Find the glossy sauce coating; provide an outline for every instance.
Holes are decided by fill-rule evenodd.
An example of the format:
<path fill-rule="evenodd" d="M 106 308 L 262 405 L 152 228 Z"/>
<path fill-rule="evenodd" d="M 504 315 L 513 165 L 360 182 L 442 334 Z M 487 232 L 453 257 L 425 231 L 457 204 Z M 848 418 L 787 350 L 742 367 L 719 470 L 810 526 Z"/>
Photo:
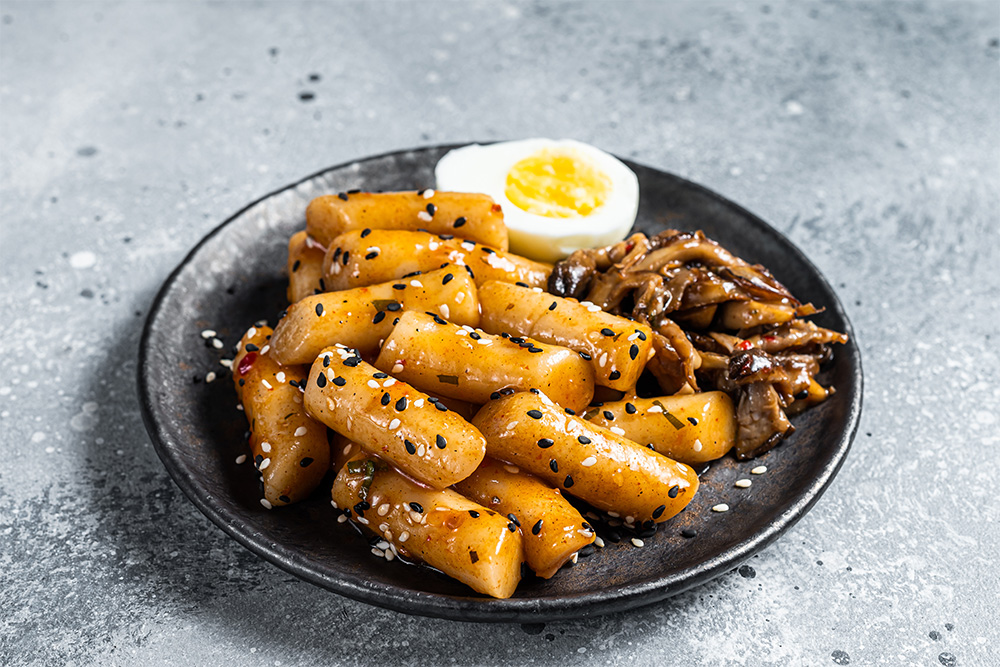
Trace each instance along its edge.
<path fill-rule="evenodd" d="M 306 211 L 307 229 L 312 236 L 326 245 L 345 232 L 365 229 L 426 230 L 434 234 L 448 234 L 482 243 L 506 251 L 508 247 L 508 236 L 501 207 L 485 194 L 464 193 L 424 190 L 416 191 L 377 193 L 365 192 L 321 196 L 311 202 Z"/>
<path fill-rule="evenodd" d="M 622 391 L 632 390 L 651 354 L 652 332 L 648 326 L 605 312 L 596 306 L 589 306 L 571 299 L 554 296 L 543 291 L 527 288 L 506 282 L 495 281 L 480 284 L 479 297 L 482 310 L 481 325 L 483 329 L 492 333 L 508 332 L 514 334 L 533 337 L 544 342 L 565 347 L 587 355 L 594 370 L 597 384 Z"/>
<path fill-rule="evenodd" d="M 337 475 L 332 491 L 332 500 L 340 509 L 349 511 L 351 519 L 383 538 L 400 554 L 421 560 L 469 586 L 475 591 L 498 598 L 507 598 L 512 595 L 520 579 L 522 548 L 520 532 L 508 530 L 506 518 L 464 497 L 451 489 L 436 490 L 419 485 L 393 469 L 379 465 L 379 460 L 360 455 L 345 465 Z"/>
<path fill-rule="evenodd" d="M 408 312 L 403 314 L 383 345 L 374 365 L 422 389 L 481 405 L 486 403 L 494 392 L 511 387 L 523 390 L 539 388 L 560 405 L 581 411 L 591 402 L 594 389 L 593 371 L 577 353 L 565 348 L 529 341 L 516 342 L 437 319 L 425 313 Z"/>
<path fill-rule="evenodd" d="M 309 414 L 334 430 L 394 465 L 415 479 L 434 488 L 443 488 L 462 480 L 473 472 L 485 456 L 485 441 L 475 428 L 457 414 L 430 400 L 427 395 L 367 364 L 352 350 L 339 346 L 325 349 L 311 367 L 305 393 L 305 406 Z"/>
<path fill-rule="evenodd" d="M 289 303 L 295 303 L 301 299 L 319 292 L 325 291 L 323 287 L 323 262 L 326 252 L 326 248 L 315 241 L 303 230 L 291 236 L 289 243 L 287 268 L 289 277 L 289 284 L 287 290 L 287 296 Z"/>
<path fill-rule="evenodd" d="M 363 231 L 347 232 L 332 241 L 324 261 L 324 279 L 328 290 L 341 290 L 391 280 L 419 271 L 426 272 L 440 268 L 445 264 L 468 266 L 477 285 L 490 280 L 523 282 L 531 286 L 545 287 L 552 265 L 534 261 L 500 250 L 465 240 L 435 235 L 420 231 L 373 230 L 367 234 Z"/>
<path fill-rule="evenodd" d="M 285 364 L 311 364 L 321 350 L 338 343 L 357 349 L 365 356 L 376 354 L 380 344 L 391 332 L 396 319 L 405 310 L 431 311 L 459 324 L 477 326 L 479 321 L 479 307 L 476 286 L 461 267 L 449 267 L 411 278 L 396 280 L 370 286 L 309 296 L 292 305 L 276 327 L 271 343 L 272 353 L 279 362 Z"/>
<path fill-rule="evenodd" d="M 525 561 L 538 576 L 546 579 L 550 578 L 578 551 L 595 540 L 596 535 L 577 510 L 555 489 L 531 474 L 520 471 L 514 466 L 487 457 L 472 475 L 454 486 L 461 494 L 507 517 L 511 515 L 518 521 L 524 547 Z"/>
<path fill-rule="evenodd" d="M 252 327 L 242 338 L 232 366 L 234 385 L 250 427 L 250 446 L 254 465 L 260 472 L 263 479 L 264 498 L 272 506 L 285 505 L 306 498 L 319 484 L 329 467 L 330 455 L 326 427 L 309 416 L 304 409 L 302 394 L 298 387 L 291 384 L 305 380 L 305 369 L 300 366 L 281 366 L 271 358 L 267 344 L 272 332 L 269 327 Z"/>
<path fill-rule="evenodd" d="M 701 393 L 651 398 L 630 397 L 626 400 L 611 402 L 589 409 L 583 417 L 589 421 L 609 429 L 621 429 L 621 435 L 640 444 L 652 444 L 658 452 L 675 460 L 690 464 L 699 464 L 717 459 L 725 455 L 734 445 L 736 434 L 736 418 L 734 404 L 725 392 L 714 391 Z"/>
<path fill-rule="evenodd" d="M 542 395 L 523 391 L 487 403 L 472 421 L 487 440 L 487 451 L 491 457 L 512 463 L 603 510 L 616 512 L 639 523 L 651 520 L 658 522 L 665 521 L 683 509 L 693 497 L 698 487 L 698 478 L 691 468 L 576 416 L 569 414 Z"/>

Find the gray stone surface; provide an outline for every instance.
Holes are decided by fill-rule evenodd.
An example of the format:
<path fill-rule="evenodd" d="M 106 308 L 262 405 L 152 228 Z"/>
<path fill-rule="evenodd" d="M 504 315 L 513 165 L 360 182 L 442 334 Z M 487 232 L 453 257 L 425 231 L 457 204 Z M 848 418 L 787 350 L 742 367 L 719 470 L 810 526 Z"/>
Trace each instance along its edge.
<path fill-rule="evenodd" d="M 7 327 L 0 352 L 0 664 L 475 664 L 1000 665 L 997 481 L 1000 387 L 998 383 L 1000 152 L 1000 20 L 996 3 L 555 4 L 23 3 L 0 4 L 0 312 Z M 707 184 L 771 221 L 805 251 L 835 284 L 856 327 L 866 367 L 865 411 L 855 448 L 831 490 L 791 532 L 739 571 L 649 609 L 595 619 L 538 626 L 470 625 L 410 617 L 352 602 L 296 580 L 248 553 L 197 512 L 167 477 L 140 423 L 133 382 L 138 334 L 155 290 L 192 245 L 218 222 L 259 195 L 334 163 L 385 151 L 431 143 L 533 136 L 574 137 Z"/>

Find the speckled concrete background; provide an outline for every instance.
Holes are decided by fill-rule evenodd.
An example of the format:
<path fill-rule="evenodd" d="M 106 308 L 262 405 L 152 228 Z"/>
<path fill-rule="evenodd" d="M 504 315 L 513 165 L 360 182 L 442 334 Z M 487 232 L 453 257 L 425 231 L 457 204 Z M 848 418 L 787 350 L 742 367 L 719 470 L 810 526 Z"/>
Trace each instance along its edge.
<path fill-rule="evenodd" d="M 487 664 L 1000 665 L 997 475 L 1000 386 L 996 383 L 1000 188 L 1000 17 L 996 3 L 816 4 L 512 4 L 66 3 L 0 3 L 0 312 L 7 328 L 0 345 L 0 664 Z M 593 620 L 536 626 L 468 625 L 398 615 L 338 597 L 287 576 L 228 539 L 184 498 L 162 468 L 140 423 L 133 380 L 139 328 L 158 285 L 203 234 L 251 199 L 331 164 L 384 151 L 432 143 L 533 136 L 573 137 L 702 182 L 763 216 L 792 238 L 834 282 L 854 322 L 866 364 L 865 412 L 855 448 L 831 490 L 789 534 L 738 571 L 653 608 Z"/>

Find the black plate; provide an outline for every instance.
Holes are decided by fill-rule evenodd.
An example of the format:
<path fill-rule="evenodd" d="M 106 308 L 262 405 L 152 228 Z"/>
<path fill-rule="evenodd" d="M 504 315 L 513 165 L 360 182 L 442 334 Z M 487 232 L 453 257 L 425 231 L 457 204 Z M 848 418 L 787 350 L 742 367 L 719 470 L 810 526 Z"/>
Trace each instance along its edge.
<path fill-rule="evenodd" d="M 231 346 L 252 322 L 274 316 L 284 308 L 285 264 L 288 236 L 303 227 L 306 204 L 317 195 L 353 189 L 385 190 L 433 187 L 433 166 L 453 145 L 392 153 L 331 168 L 260 199 L 234 215 L 205 237 L 166 280 L 153 305 L 141 339 L 137 380 L 144 421 L 155 448 L 173 479 L 202 512 L 248 549 L 292 574 L 342 595 L 403 612 L 472 621 L 540 621 L 598 615 L 657 602 L 727 572 L 776 539 L 812 507 L 841 466 L 856 431 L 861 409 L 862 369 L 851 326 L 833 290 L 811 262 L 785 238 L 753 214 L 702 187 L 668 173 L 630 163 L 639 178 L 641 197 L 636 229 L 654 234 L 666 227 L 701 229 L 742 258 L 768 266 L 799 298 L 827 308 L 815 322 L 849 334 L 852 342 L 836 348 L 835 362 L 824 378 L 838 389 L 831 399 L 793 420 L 797 430 L 790 439 L 754 463 L 726 457 L 702 476 L 702 487 L 690 506 L 638 549 L 625 541 L 607 546 L 547 581 L 535 578 L 523 581 L 513 599 L 489 600 L 430 568 L 385 561 L 371 555 L 366 541 L 347 525 L 336 524 L 334 511 L 323 493 L 299 505 L 268 512 L 261 507 L 253 467 L 233 462 L 244 451 L 244 415 L 235 409 L 236 399 L 229 375 L 218 363 L 221 354 L 206 345 L 199 332 L 211 327 Z M 769 468 L 748 490 L 733 488 L 733 482 L 761 463 Z M 220 375 L 216 383 L 194 382 L 212 369 Z M 730 512 L 716 514 L 709 509 L 720 501 L 730 504 Z M 682 528 L 696 529 L 696 539 L 681 538 Z"/>

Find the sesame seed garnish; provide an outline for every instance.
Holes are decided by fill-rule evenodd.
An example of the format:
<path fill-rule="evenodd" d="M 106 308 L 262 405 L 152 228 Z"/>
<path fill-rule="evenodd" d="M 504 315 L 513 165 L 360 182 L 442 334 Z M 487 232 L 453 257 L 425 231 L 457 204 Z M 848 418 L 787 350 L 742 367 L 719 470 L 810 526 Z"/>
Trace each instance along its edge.
<path fill-rule="evenodd" d="M 576 415 L 576 412 L 573 410 L 569 408 L 564 408 L 564 412 L 567 414 L 574 416 Z"/>
<path fill-rule="evenodd" d="M 681 532 L 682 537 L 689 539 L 694 537 L 698 534 L 695 530 L 688 528 L 684 528 Z"/>
<path fill-rule="evenodd" d="M 729 506 L 725 503 L 721 503 L 714 506 L 710 509 L 714 512 L 719 512 L 717 513 L 725 512 L 729 510 Z"/>
<path fill-rule="evenodd" d="M 372 231 L 370 228 L 366 228 L 361 232 L 360 237 L 363 238 L 367 237 L 371 232 Z"/>
<path fill-rule="evenodd" d="M 448 410 L 447 406 L 440 402 L 436 402 L 435 406 L 438 410 L 443 412 L 447 412 Z"/>
<path fill-rule="evenodd" d="M 341 192 L 339 193 L 338 193 L 337 197 L 344 201 L 348 201 L 348 196 L 345 192 Z"/>
<path fill-rule="evenodd" d="M 582 461 L 581 464 L 584 467 L 590 467 L 596 464 L 597 460 L 595 456 L 589 456 Z"/>
<path fill-rule="evenodd" d="M 410 535 L 407 531 L 403 531 L 398 537 L 398 541 L 401 543 L 405 543 L 408 540 Z"/>
<path fill-rule="evenodd" d="M 446 285 L 447 284 L 454 278 L 453 274 L 449 273 L 447 274 L 446 274 L 442 280 L 442 285 Z"/>
<path fill-rule="evenodd" d="M 436 434 L 436 446 L 440 449 L 444 449 L 447 445 L 447 441 L 445 437 L 440 434 Z"/>
<path fill-rule="evenodd" d="M 425 209 L 430 216 L 433 216 L 436 212 L 436 206 L 432 203 L 428 203 Z"/>
<path fill-rule="evenodd" d="M 416 453 L 416 448 L 414 444 L 407 439 L 404 439 L 404 445 L 407 452 L 412 455 Z"/>
<path fill-rule="evenodd" d="M 273 386 L 265 379 L 261 379 L 261 384 L 269 390 L 273 390 Z"/>
<path fill-rule="evenodd" d="M 262 471 L 269 467 L 270 463 L 271 463 L 271 459 L 269 457 L 263 459 L 258 469 Z"/>
<path fill-rule="evenodd" d="M 266 453 L 270 453 L 272 449 L 272 446 L 267 441 L 261 443 L 261 450 Z"/>
<path fill-rule="evenodd" d="M 373 380 L 369 380 L 367 383 L 368 386 L 374 389 L 379 389 L 380 385 L 377 381 Z"/>
<path fill-rule="evenodd" d="M 630 402 L 626 402 L 625 407 L 626 412 L 629 414 L 634 414 L 637 412 L 637 408 L 631 403 Z"/>
<path fill-rule="evenodd" d="M 455 221 L 453 225 L 454 228 L 459 228 L 465 225 L 467 221 L 468 220 L 464 217 L 460 217 L 455 220 Z"/>
<path fill-rule="evenodd" d="M 391 402 L 391 398 L 389 394 L 384 392 L 380 400 L 381 404 L 381 405 L 385 406 L 389 404 Z"/>
<path fill-rule="evenodd" d="M 410 502 L 409 505 L 413 511 L 417 512 L 422 514 L 424 511 L 424 509 L 419 503 L 415 502 Z"/>
<path fill-rule="evenodd" d="M 385 311 L 378 311 L 373 319 L 373 324 L 377 324 L 381 322 L 381 321 L 385 319 L 386 315 Z"/>
<path fill-rule="evenodd" d="M 621 375 L 620 371 L 616 370 L 613 370 L 609 375 L 609 380 L 615 380 L 619 379 Z"/>
<path fill-rule="evenodd" d="M 752 485 L 752 481 L 749 479 L 741 479 L 736 481 L 734 485 L 739 488 L 748 488 Z"/>
<path fill-rule="evenodd" d="M 598 306 L 596 305 L 592 305 L 587 308 L 589 312 L 598 312 L 602 309 Z"/>
<path fill-rule="evenodd" d="M 450 307 L 446 304 L 441 304 L 439 307 L 441 314 L 446 318 L 450 318 Z"/>
<path fill-rule="evenodd" d="M 577 438 L 579 443 L 584 444 L 589 444 L 591 443 L 591 439 L 586 436 L 581 435 Z"/>
<path fill-rule="evenodd" d="M 602 328 L 600 332 L 602 335 L 608 337 L 615 336 L 615 332 L 612 330 L 608 328 Z"/>
<path fill-rule="evenodd" d="M 310 457 L 304 457 L 304 458 L 300 460 L 300 467 L 307 467 L 313 463 L 314 459 Z"/>
<path fill-rule="evenodd" d="M 265 498 L 261 498 L 260 503 L 264 508 L 269 510 L 273 508 L 270 502 Z"/>
<path fill-rule="evenodd" d="M 547 438 L 543 438 L 538 440 L 537 444 L 539 448 L 545 449 L 550 447 L 554 445 L 554 440 Z"/>
<path fill-rule="evenodd" d="M 555 310 L 557 307 L 557 302 L 553 301 L 548 308 L 549 311 Z"/>
<path fill-rule="evenodd" d="M 407 398 L 403 395 L 396 403 L 394 408 L 398 411 L 402 411 L 406 409 L 407 405 Z"/>
<path fill-rule="evenodd" d="M 532 410 L 527 411 L 527 415 L 532 418 L 535 419 L 541 419 L 542 415 L 540 411 L 536 409 L 532 409 Z"/>
<path fill-rule="evenodd" d="M 592 359 L 591 355 L 585 352 L 579 352 L 579 356 L 588 361 L 592 360 Z"/>
<path fill-rule="evenodd" d="M 396 290 L 403 290 L 406 288 L 406 284 L 399 283 L 391 285 L 393 286 L 391 287 Z"/>
<path fill-rule="evenodd" d="M 620 436 L 625 436 L 625 430 L 617 426 L 612 426 L 609 430 L 614 433 Z"/>
<path fill-rule="evenodd" d="M 603 369 L 606 364 L 608 355 L 607 352 L 603 352 L 601 356 L 598 361 L 599 366 Z"/>
<path fill-rule="evenodd" d="M 757 475 L 765 473 L 767 470 L 766 466 L 761 465 L 754 468 L 750 471 L 753 474 Z"/>
<path fill-rule="evenodd" d="M 569 475 L 567 475 L 564 481 L 564 487 L 569 488 L 573 486 L 574 482 L 573 478 Z"/>
<path fill-rule="evenodd" d="M 532 534 L 536 536 L 540 534 L 543 523 L 543 519 L 539 519 L 532 527 L 531 530 Z"/>
<path fill-rule="evenodd" d="M 639 350 L 638 346 L 632 343 L 629 350 L 629 355 L 632 360 L 634 360 L 638 357 Z"/>
<path fill-rule="evenodd" d="M 327 379 L 324 373 L 320 372 L 318 375 L 316 381 L 317 386 L 321 388 L 325 387 L 327 383 Z"/>
<path fill-rule="evenodd" d="M 468 512 L 471 517 L 474 518 L 479 518 L 480 514 L 478 511 L 473 510 L 469 510 Z"/>
<path fill-rule="evenodd" d="M 600 548 L 604 548 L 605 544 L 604 540 L 599 536 L 597 536 L 594 541 L 594 545 Z"/>
<path fill-rule="evenodd" d="M 430 222 L 432 220 L 432 216 L 424 210 L 418 212 L 417 217 L 421 220 L 426 222 Z"/>
<path fill-rule="evenodd" d="M 220 339 L 216 338 L 212 340 L 212 345 L 214 349 L 222 349 L 224 346 L 223 342 Z"/>
<path fill-rule="evenodd" d="M 213 338 L 217 336 L 217 331 L 210 329 L 206 329 L 201 332 L 201 337 L 206 340 Z"/>
<path fill-rule="evenodd" d="M 392 312 L 396 312 L 402 309 L 400 303 L 394 301 L 386 305 L 386 310 Z"/>
<path fill-rule="evenodd" d="M 640 548 L 644 546 L 644 542 L 642 539 L 636 538 L 631 538 L 631 542 L 635 547 Z"/>
<path fill-rule="evenodd" d="M 235 463 L 238 464 L 242 464 L 246 461 L 247 457 L 245 454 L 242 454 L 237 457 L 236 456 Z"/>
<path fill-rule="evenodd" d="M 655 519 L 659 518 L 663 513 L 667 507 L 664 505 L 660 505 L 654 510 L 652 514 L 652 518 Z"/>
<path fill-rule="evenodd" d="M 346 514 L 340 514 L 342 515 L 338 516 L 337 521 L 339 523 L 345 523 L 348 519 L 348 518 Z"/>
<path fill-rule="evenodd" d="M 605 410 L 603 412 L 603 417 L 609 421 L 613 421 L 615 418 L 614 414 L 611 411 Z"/>
<path fill-rule="evenodd" d="M 678 485 L 673 485 L 668 491 L 668 496 L 671 498 L 676 498 L 678 495 L 680 490 Z"/>
<path fill-rule="evenodd" d="M 345 267 L 349 262 L 349 258 L 350 252 L 345 250 L 342 256 L 342 263 Z"/>
<path fill-rule="evenodd" d="M 425 189 L 421 194 L 421 195 L 424 199 L 428 199 L 432 198 L 435 194 L 435 191 L 432 189 Z"/>
<path fill-rule="evenodd" d="M 398 418 L 395 418 L 389 422 L 389 428 L 390 430 L 394 430 L 396 429 L 400 426 L 401 422 Z"/>
<path fill-rule="evenodd" d="M 557 473 L 558 471 L 558 463 L 555 459 L 551 459 L 549 463 L 549 466 L 552 471 Z"/>
<path fill-rule="evenodd" d="M 304 435 L 308 432 L 308 429 L 304 426 L 299 426 L 294 433 L 295 438 L 296 437 L 300 437 Z"/>

